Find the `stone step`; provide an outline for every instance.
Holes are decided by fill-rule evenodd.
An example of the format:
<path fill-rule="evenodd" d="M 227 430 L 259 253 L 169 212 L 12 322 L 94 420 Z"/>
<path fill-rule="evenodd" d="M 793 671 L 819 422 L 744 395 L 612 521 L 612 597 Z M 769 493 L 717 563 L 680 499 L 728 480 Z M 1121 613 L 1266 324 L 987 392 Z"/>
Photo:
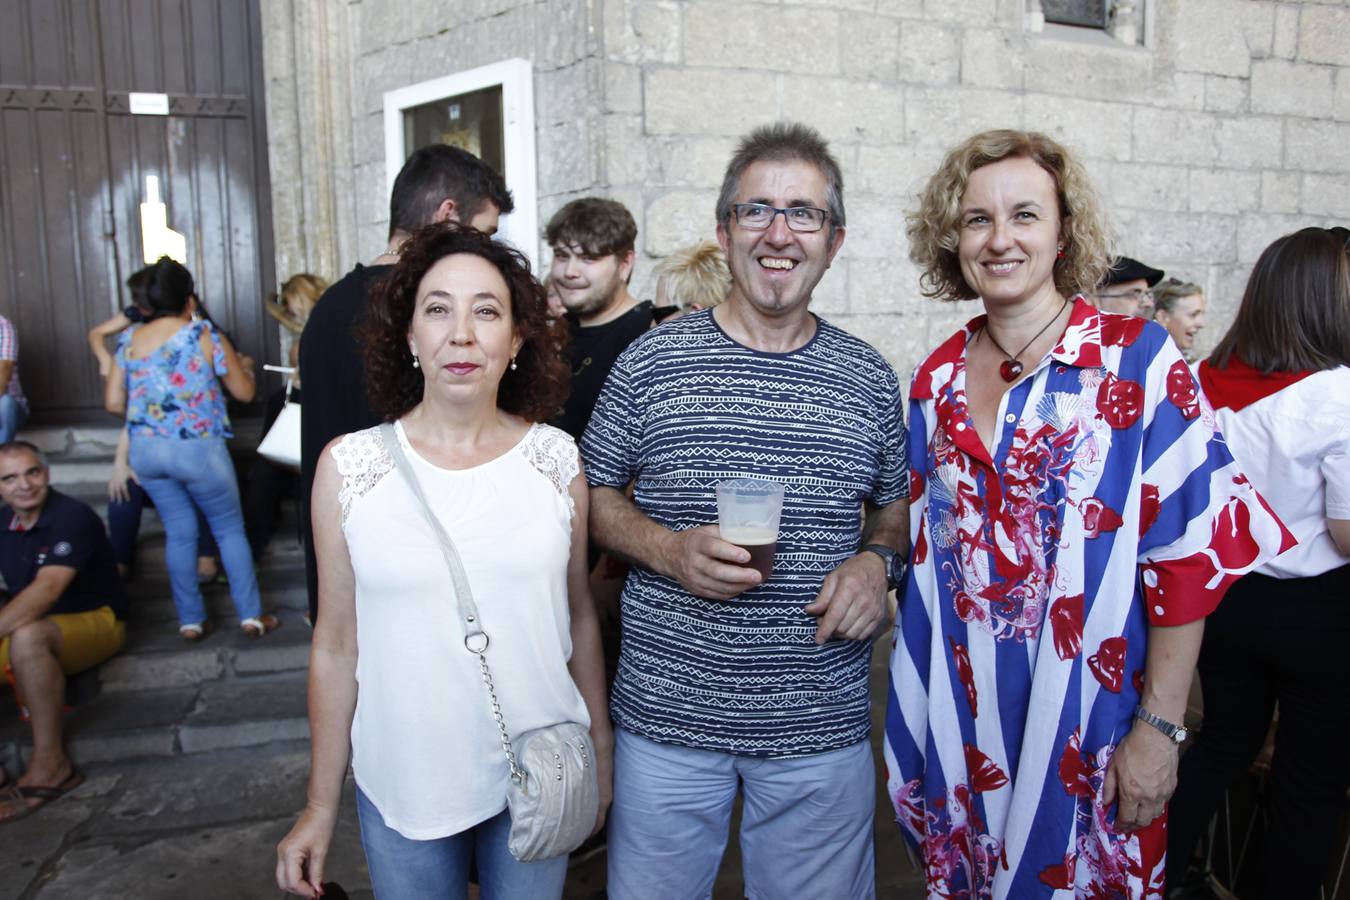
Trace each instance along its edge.
<path fill-rule="evenodd" d="M 58 489 L 63 493 L 88 505 L 95 510 L 106 523 L 108 506 L 107 479 L 94 481 L 79 481 L 60 485 Z M 277 517 L 276 534 L 292 533 L 299 514 L 299 503 L 293 498 L 283 498 Z M 143 507 L 141 526 L 141 535 L 163 533 L 162 524 L 156 508 L 150 503 Z"/>
<path fill-rule="evenodd" d="M 303 550 L 293 530 L 279 526 L 275 532 L 258 564 L 260 581 L 268 576 L 290 571 L 297 571 L 303 578 L 304 564 Z M 153 578 L 163 575 L 166 571 L 164 560 L 165 547 L 162 528 L 157 521 L 153 530 L 147 529 L 143 520 L 142 531 L 137 540 L 136 553 L 137 580 L 143 576 Z"/>
<path fill-rule="evenodd" d="M 308 739 L 306 670 L 302 670 L 146 690 L 109 691 L 82 704 L 66 716 L 65 733 L 69 752 L 78 765 L 153 757 L 170 757 Z M 31 748 L 31 731 L 9 707 L 0 714 L 0 759 L 15 767 Z"/>
<path fill-rule="evenodd" d="M 199 642 L 190 643 L 182 639 L 174 621 L 160 623 L 133 620 L 129 623 L 127 643 L 119 654 L 100 667 L 98 674 L 103 693 L 192 686 L 225 679 L 247 679 L 256 676 L 306 670 L 308 663 L 311 632 L 298 613 L 282 616 L 282 627 L 260 638 L 249 638 L 238 628 L 238 618 L 224 615 L 211 619 L 215 629 Z"/>
<path fill-rule="evenodd" d="M 139 589 L 129 597 L 128 622 L 137 627 L 163 627 L 171 625 L 176 633 L 177 615 L 169 585 L 166 579 L 159 582 L 160 588 L 156 591 Z M 260 585 L 263 611 L 277 614 L 286 622 L 301 622 L 301 617 L 308 607 L 308 598 L 302 574 L 291 579 L 292 583 L 280 586 L 262 581 Z M 211 621 L 218 624 L 235 617 L 235 609 L 227 586 L 212 584 L 203 587 L 203 599 L 207 614 Z"/>
<path fill-rule="evenodd" d="M 62 456 L 95 455 L 111 457 L 115 450 L 122 427 L 121 423 L 109 416 L 106 423 L 73 425 L 26 425 L 17 436 L 39 447 L 50 459 Z"/>

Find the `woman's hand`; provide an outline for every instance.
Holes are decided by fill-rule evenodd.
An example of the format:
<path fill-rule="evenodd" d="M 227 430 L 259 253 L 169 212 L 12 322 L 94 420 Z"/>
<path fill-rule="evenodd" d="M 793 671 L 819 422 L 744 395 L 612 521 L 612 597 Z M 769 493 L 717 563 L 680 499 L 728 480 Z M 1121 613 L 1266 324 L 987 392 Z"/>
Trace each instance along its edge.
<path fill-rule="evenodd" d="M 1103 804 L 1107 806 L 1118 800 L 1115 828 L 1117 832 L 1131 831 L 1149 825 L 1161 814 L 1176 787 L 1179 758 L 1179 748 L 1174 742 L 1151 725 L 1136 720 L 1130 732 L 1120 742 L 1108 766 L 1103 787 Z"/>
<path fill-rule="evenodd" d="M 304 811 L 294 827 L 277 846 L 276 883 L 282 891 L 308 898 L 321 897 L 325 862 L 336 824 L 337 810 L 309 805 Z"/>
<path fill-rule="evenodd" d="M 596 756 L 597 777 L 599 796 L 599 804 L 596 822 L 591 835 L 597 834 L 602 831 L 605 825 L 608 811 L 613 802 L 613 742 L 612 731 L 607 727 L 598 739 L 595 734 L 596 729 L 592 729 L 592 739 Z"/>
<path fill-rule="evenodd" d="M 120 460 L 115 460 L 113 467 L 112 474 L 107 487 L 110 501 L 125 503 L 130 501 L 129 480 L 139 484 L 139 479 L 131 468 Z"/>

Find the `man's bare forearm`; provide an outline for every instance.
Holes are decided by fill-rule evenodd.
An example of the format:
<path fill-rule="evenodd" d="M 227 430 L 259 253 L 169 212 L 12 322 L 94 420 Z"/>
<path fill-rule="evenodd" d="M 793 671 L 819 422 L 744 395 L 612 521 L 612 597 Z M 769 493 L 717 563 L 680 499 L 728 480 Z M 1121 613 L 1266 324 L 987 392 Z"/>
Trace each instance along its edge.
<path fill-rule="evenodd" d="M 660 574 L 671 575 L 674 569 L 669 562 L 668 545 L 674 533 L 656 522 L 643 512 L 622 492 L 611 487 L 591 486 L 590 491 L 590 532 L 592 539 L 611 554 Z"/>
<path fill-rule="evenodd" d="M 40 570 L 37 578 L 0 608 L 0 638 L 10 635 L 19 628 L 43 618 L 57 601 L 74 577 L 74 570 L 69 570 L 70 576 L 52 571 Z M 59 567 L 50 567 L 54 570 Z"/>
<path fill-rule="evenodd" d="M 865 519 L 862 532 L 862 545 L 877 543 L 896 549 L 900 556 L 907 559 L 909 554 L 908 517 L 909 504 L 907 499 L 899 499 L 883 507 L 867 506 Z"/>

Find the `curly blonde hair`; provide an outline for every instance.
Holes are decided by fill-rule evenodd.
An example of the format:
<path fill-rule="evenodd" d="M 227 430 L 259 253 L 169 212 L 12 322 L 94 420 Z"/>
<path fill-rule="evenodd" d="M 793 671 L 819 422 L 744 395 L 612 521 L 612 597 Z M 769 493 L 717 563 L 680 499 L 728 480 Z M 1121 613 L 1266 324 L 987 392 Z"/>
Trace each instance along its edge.
<path fill-rule="evenodd" d="M 919 206 L 905 216 L 911 259 L 922 271 L 920 282 L 923 296 L 952 301 L 974 299 L 978 296 L 963 278 L 958 257 L 962 200 L 971 174 L 979 168 L 1011 158 L 1029 158 L 1051 175 L 1056 185 L 1065 256 L 1054 264 L 1054 281 L 1062 296 L 1094 290 L 1109 266 L 1108 239 L 1097 196 L 1082 166 L 1060 144 L 1041 133 L 1001 129 L 975 134 L 950 151 L 918 196 Z"/>

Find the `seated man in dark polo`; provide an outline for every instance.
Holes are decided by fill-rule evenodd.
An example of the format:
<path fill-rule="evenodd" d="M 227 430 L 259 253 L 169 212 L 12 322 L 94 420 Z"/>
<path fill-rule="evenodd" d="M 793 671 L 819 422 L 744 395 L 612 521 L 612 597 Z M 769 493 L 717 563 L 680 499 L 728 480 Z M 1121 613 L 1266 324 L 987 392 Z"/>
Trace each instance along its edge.
<path fill-rule="evenodd" d="M 33 735 L 33 749 L 28 768 L 17 781 L 17 791 L 0 788 L 0 822 L 23 816 L 80 785 L 83 779 L 63 749 L 62 724 L 65 676 L 97 666 L 115 654 L 124 644 L 126 600 L 116 569 L 114 554 L 102 522 L 92 508 L 49 487 L 49 468 L 41 450 L 23 440 L 0 444 L 0 543 L 0 567 L 9 595 L 0 608 L 0 670 L 9 665 L 29 712 Z"/>

